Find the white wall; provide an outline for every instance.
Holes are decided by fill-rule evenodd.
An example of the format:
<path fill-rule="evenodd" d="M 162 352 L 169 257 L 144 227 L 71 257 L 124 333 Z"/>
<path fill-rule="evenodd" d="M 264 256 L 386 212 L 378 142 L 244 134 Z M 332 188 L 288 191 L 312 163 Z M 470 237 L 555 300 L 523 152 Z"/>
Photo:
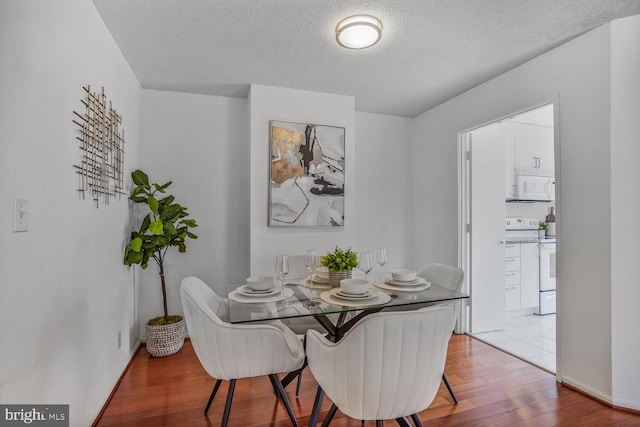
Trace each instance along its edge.
<path fill-rule="evenodd" d="M 305 249 L 314 248 L 322 255 L 336 246 L 351 247 L 356 251 L 369 250 L 373 253 L 378 245 L 387 247 L 389 261 L 385 269 L 415 265 L 411 252 L 413 237 L 411 227 L 412 181 L 405 167 L 411 156 L 411 119 L 392 116 L 355 112 L 353 97 L 281 88 L 253 85 L 250 97 L 251 193 L 251 273 L 272 275 L 276 254 L 303 254 Z M 345 228 L 299 229 L 267 228 L 267 208 L 269 177 L 269 121 L 273 119 L 331 125 L 345 127 L 345 159 L 346 165 L 345 198 Z"/>
<path fill-rule="evenodd" d="M 414 176 L 416 180 L 426 172 L 425 184 L 417 200 L 416 211 L 424 214 L 416 219 L 416 256 L 430 258 L 440 257 L 444 262 L 457 263 L 457 207 L 457 133 L 514 113 L 551 101 L 557 101 L 557 139 L 556 158 L 558 238 L 558 323 L 559 378 L 605 400 L 612 400 L 612 386 L 611 350 L 612 344 L 611 315 L 618 308 L 611 305 L 611 207 L 609 195 L 611 187 L 610 147 L 610 81 L 611 25 L 605 25 L 567 43 L 447 102 L 419 116 L 415 121 Z M 639 313 L 628 313 L 627 322 L 639 323 Z M 427 236 L 441 245 L 424 244 L 419 236 Z M 627 143 L 620 143 L 621 155 L 630 151 Z M 638 366 L 626 366 L 633 377 L 638 371 Z M 621 290 L 629 291 L 632 283 L 621 284 Z M 623 170 L 620 175 L 625 178 L 630 171 Z"/>
<path fill-rule="evenodd" d="M 81 160 L 72 111 L 82 111 L 83 87 L 89 84 L 96 90 L 104 85 L 106 94 L 122 117 L 126 141 L 125 170 L 126 174 L 137 161 L 140 86 L 91 2 L 76 0 L 57 2 L 26 0 L 0 1 L 0 53 L 2 57 L 0 77 L 0 126 L 2 133 L 0 148 L 0 321 L 3 326 L 0 330 L 0 402 L 22 404 L 69 403 L 71 426 L 88 426 L 94 420 L 136 348 L 139 339 L 132 273 L 122 263 L 124 240 L 127 232 L 128 208 L 126 197 L 96 209 L 92 200 L 79 200 L 77 176 L 72 166 Z M 12 233 L 12 199 L 14 195 L 29 199 L 28 233 Z M 117 333 L 122 330 L 122 348 L 117 349 Z"/>
<path fill-rule="evenodd" d="M 356 164 L 355 203 L 357 207 L 356 240 L 357 247 L 361 250 L 370 250 L 374 256 L 376 247 L 383 246 L 387 248 L 388 262 L 382 269 L 388 271 L 394 268 L 417 268 L 423 264 L 425 260 L 413 260 L 413 232 L 412 227 L 414 211 L 413 207 L 413 183 L 406 166 L 411 161 L 411 119 L 393 116 L 356 112 L 355 118 L 356 138 L 355 160 Z M 374 273 L 379 268 L 374 265 Z"/>
<path fill-rule="evenodd" d="M 175 247 L 168 253 L 165 263 L 169 308 L 172 313 L 183 314 L 178 291 L 180 282 L 185 276 L 196 275 L 223 295 L 225 283 L 242 282 L 249 272 L 249 231 L 247 226 L 249 219 L 249 158 L 247 100 L 243 99 L 148 90 L 142 90 L 141 166 L 153 182 L 173 181 L 167 192 L 174 195 L 177 202 L 187 207 L 190 214 L 199 224 L 193 231 L 199 238 L 187 241 L 187 253 L 180 254 Z M 145 272 L 137 267 L 141 293 L 140 306 L 141 335 L 144 335 L 144 324 L 148 319 L 162 314 L 162 303 L 160 281 L 156 264 L 151 263 Z"/>
<path fill-rule="evenodd" d="M 342 247 L 355 247 L 357 208 L 355 201 L 356 170 L 355 153 L 355 114 L 353 97 L 257 85 L 252 85 L 249 98 L 250 120 L 250 169 L 251 173 L 250 196 L 250 270 L 252 275 L 273 275 L 276 254 L 303 254 L 306 249 L 314 248 L 322 254 L 338 245 Z M 345 227 L 322 228 L 314 230 L 303 229 L 268 228 L 267 223 L 269 180 L 269 120 L 282 120 L 345 127 Z"/>
<path fill-rule="evenodd" d="M 637 219 L 640 212 L 640 169 L 637 164 L 640 157 L 640 146 L 638 140 L 640 126 L 640 15 L 613 22 L 612 31 L 612 48 L 611 68 L 612 72 L 611 97 L 611 211 L 612 307 L 612 330 L 613 404 L 640 410 L 640 370 L 637 366 L 640 355 L 640 340 L 632 338 L 638 336 L 640 288 L 640 224 Z"/>

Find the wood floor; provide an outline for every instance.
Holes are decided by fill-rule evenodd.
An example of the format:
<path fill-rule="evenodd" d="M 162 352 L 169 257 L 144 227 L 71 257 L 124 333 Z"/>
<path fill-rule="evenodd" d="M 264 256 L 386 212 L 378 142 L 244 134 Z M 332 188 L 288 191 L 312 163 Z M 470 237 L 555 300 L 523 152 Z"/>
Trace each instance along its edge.
<path fill-rule="evenodd" d="M 444 385 L 429 408 L 418 415 L 424 426 L 611 426 L 640 426 L 640 415 L 617 410 L 556 383 L 554 376 L 465 335 L 454 335 L 450 341 L 446 372 L 459 400 L 459 405 L 454 405 Z M 173 356 L 162 358 L 151 358 L 143 348 L 136 355 L 110 402 L 95 426 L 220 426 L 228 382 L 223 384 L 207 416 L 202 413 L 215 381 L 204 372 L 188 339 L 183 349 Z M 245 427 L 291 426 L 283 405 L 277 401 L 268 377 L 238 380 L 228 425 Z M 312 408 L 317 385 L 308 369 L 304 372 L 300 396 L 295 398 L 295 382 L 288 386 L 287 392 L 300 426 L 307 426 Z M 338 412 L 331 425 L 335 427 L 360 426 L 360 421 L 350 419 Z M 330 401 L 325 398 L 320 417 L 321 421 L 330 407 Z M 387 421 L 384 425 L 395 426 L 395 422 Z M 365 426 L 374 426 L 375 422 L 366 422 Z"/>

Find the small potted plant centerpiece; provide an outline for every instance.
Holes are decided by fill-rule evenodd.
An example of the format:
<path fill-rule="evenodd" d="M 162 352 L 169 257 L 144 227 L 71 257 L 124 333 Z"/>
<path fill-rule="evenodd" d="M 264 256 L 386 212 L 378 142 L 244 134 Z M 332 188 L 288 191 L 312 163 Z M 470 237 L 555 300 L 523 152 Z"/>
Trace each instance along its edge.
<path fill-rule="evenodd" d="M 544 239 L 546 236 L 546 232 L 549 226 L 550 225 L 546 222 L 539 222 L 539 226 L 538 235 L 539 239 Z"/>
<path fill-rule="evenodd" d="M 358 266 L 358 261 L 357 254 L 350 249 L 345 251 L 336 246 L 335 250 L 333 252 L 329 252 L 320 258 L 320 264 L 329 270 L 329 280 L 332 287 L 336 287 L 340 286 L 340 280 L 352 277 L 352 270 Z"/>
<path fill-rule="evenodd" d="M 164 262 L 166 253 L 169 248 L 176 246 L 181 253 L 186 252 L 185 239 L 198 237 L 188 229 L 197 226 L 196 221 L 192 219 L 186 219 L 189 215 L 186 208 L 174 202 L 174 196 L 170 195 L 159 198 L 171 184 L 171 180 L 163 185 L 155 183 L 150 184 L 147 175 L 139 169 L 131 173 L 134 185 L 129 199 L 135 203 L 143 204 L 148 211 L 138 230 L 132 231 L 124 253 L 124 265 L 139 264 L 142 269 L 146 269 L 151 258 L 158 265 L 162 292 L 164 314 L 148 321 L 145 326 L 147 351 L 154 357 L 168 356 L 175 353 L 181 349 L 184 342 L 184 320 L 180 315 L 168 315 L 166 287 L 164 271 Z"/>

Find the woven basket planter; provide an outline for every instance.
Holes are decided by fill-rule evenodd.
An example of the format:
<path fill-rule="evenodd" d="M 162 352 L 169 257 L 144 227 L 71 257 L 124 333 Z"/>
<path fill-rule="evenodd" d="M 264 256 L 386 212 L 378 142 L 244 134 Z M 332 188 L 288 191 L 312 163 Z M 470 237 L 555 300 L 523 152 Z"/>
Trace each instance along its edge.
<path fill-rule="evenodd" d="M 348 270 L 350 271 L 329 271 L 329 281 L 332 288 L 339 287 L 340 285 L 340 281 L 344 279 L 347 279 L 352 277 L 352 270 Z"/>
<path fill-rule="evenodd" d="M 183 346 L 185 334 L 185 325 L 184 318 L 178 322 L 166 325 L 145 325 L 146 339 L 146 348 L 150 355 L 154 357 L 163 357 L 171 355 L 179 351 Z"/>

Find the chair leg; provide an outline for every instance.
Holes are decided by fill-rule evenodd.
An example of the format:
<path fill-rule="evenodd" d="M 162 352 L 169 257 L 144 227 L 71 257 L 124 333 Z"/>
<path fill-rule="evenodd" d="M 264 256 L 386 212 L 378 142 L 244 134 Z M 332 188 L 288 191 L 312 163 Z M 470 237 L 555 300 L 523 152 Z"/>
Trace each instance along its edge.
<path fill-rule="evenodd" d="M 221 427 L 226 427 L 228 423 L 229 416 L 234 392 L 236 383 L 236 379 L 232 379 L 230 382 L 227 395 L 223 416 L 222 420 Z"/>
<path fill-rule="evenodd" d="M 450 384 L 449 383 L 445 373 L 443 371 L 442 378 L 455 404 L 458 404 L 458 401 Z"/>
<path fill-rule="evenodd" d="M 321 427 L 328 427 L 334 416 L 338 408 L 335 404 L 332 404 L 332 405 L 325 418 L 323 422 Z"/>
<path fill-rule="evenodd" d="M 204 413 L 206 415 L 219 388 L 222 382 L 222 380 L 218 379 L 215 384 L 207 404 Z"/>
<path fill-rule="evenodd" d="M 299 426 L 292 409 L 287 396 L 281 383 L 278 378 L 275 374 L 271 374 L 269 377 L 271 381 L 283 403 L 291 420 L 294 427 L 299 427 Z"/>
<path fill-rule="evenodd" d="M 382 420 L 376 420 L 376 427 L 383 427 L 384 425 L 384 421 Z"/>
<path fill-rule="evenodd" d="M 303 370 L 307 365 L 306 351 L 306 347 L 307 339 L 306 334 L 305 334 L 303 342 L 303 348 L 305 352 L 305 360 L 302 368 L 298 373 L 297 383 L 296 388 L 296 392 L 295 394 L 297 398 L 299 395 L 301 385 Z"/>
<path fill-rule="evenodd" d="M 417 414 L 412 414 L 411 417 L 414 423 L 415 427 L 423 427 L 419 418 Z"/>
<path fill-rule="evenodd" d="M 296 392 L 295 394 L 297 398 L 299 395 L 301 384 L 303 372 L 301 370 L 298 374 L 298 376 L 296 388 Z"/>
<path fill-rule="evenodd" d="M 309 427 L 316 427 L 318 420 L 321 406 L 324 395 L 324 392 L 320 386 L 318 386 L 313 408 L 309 421 Z"/>
<path fill-rule="evenodd" d="M 412 427 L 407 418 L 405 417 L 398 417 L 400 418 L 396 418 L 396 421 L 400 427 Z"/>

